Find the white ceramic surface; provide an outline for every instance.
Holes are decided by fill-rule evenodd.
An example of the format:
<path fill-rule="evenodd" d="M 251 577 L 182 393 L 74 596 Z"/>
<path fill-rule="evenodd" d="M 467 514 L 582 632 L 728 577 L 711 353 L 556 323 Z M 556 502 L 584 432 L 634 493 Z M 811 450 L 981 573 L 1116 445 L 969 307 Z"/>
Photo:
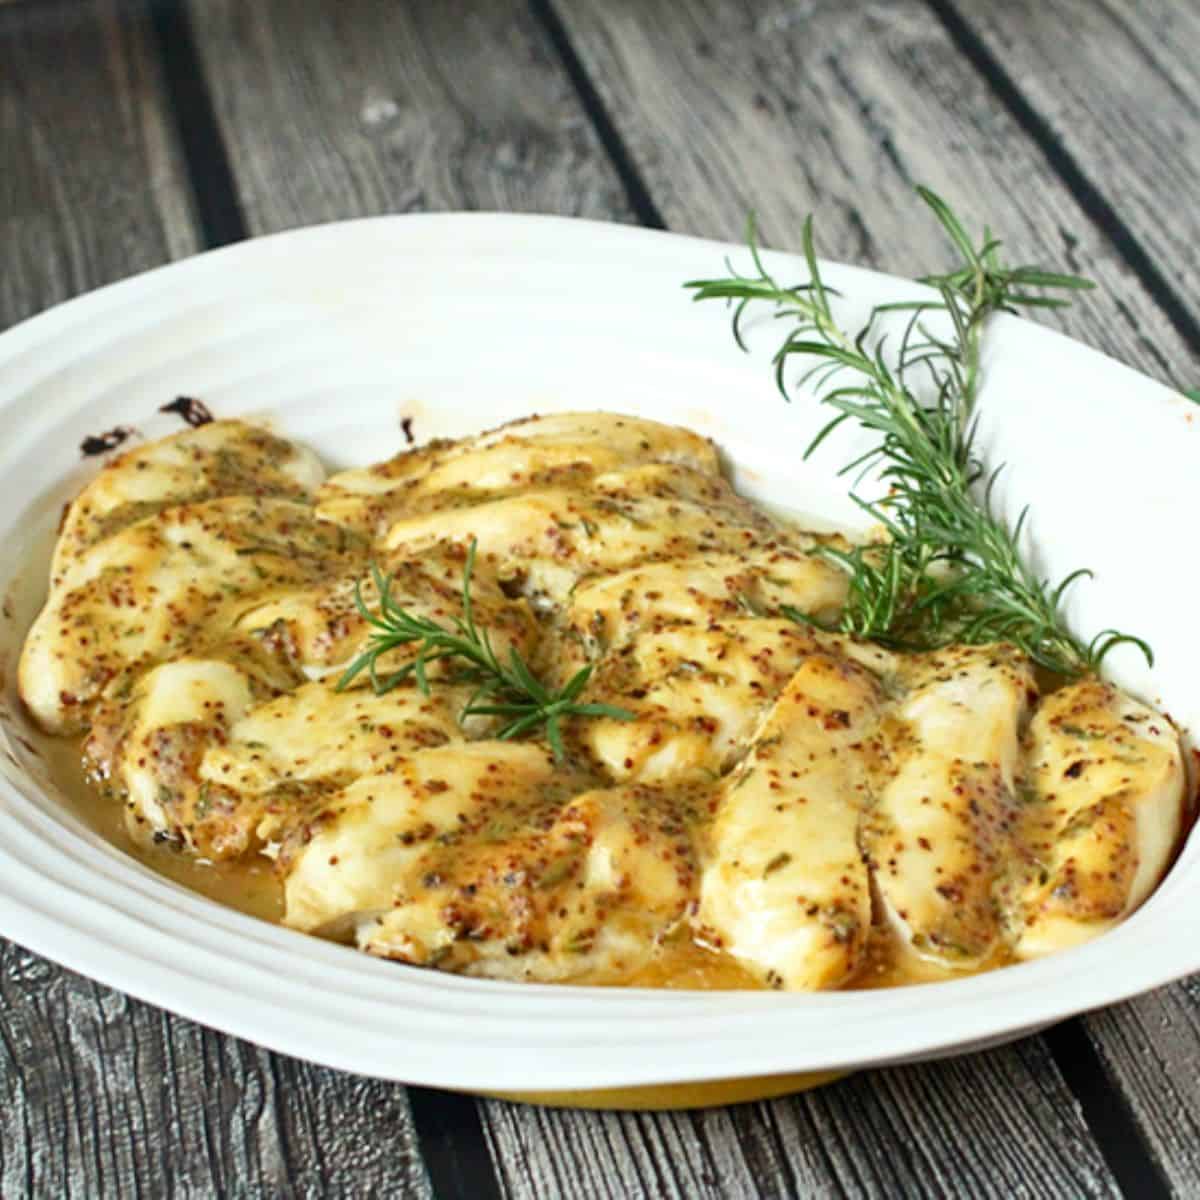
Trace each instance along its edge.
<path fill-rule="evenodd" d="M 970 979 L 900 990 L 804 995 L 580 989 L 477 981 L 393 965 L 241 916 L 160 879 L 89 833 L 66 810 L 26 745 L 12 676 L 21 639 L 41 600 L 50 541 L 62 505 L 99 464 L 80 459 L 81 439 L 123 423 L 154 437 L 180 425 L 155 410 L 181 393 L 202 398 L 218 416 L 249 414 L 313 445 L 333 467 L 374 460 L 401 448 L 400 418 L 411 415 L 417 439 L 470 432 L 534 410 L 609 408 L 690 425 L 716 438 L 744 492 L 835 521 L 855 518 L 834 471 L 852 449 L 843 437 L 803 464 L 800 452 L 823 418 L 811 403 L 784 404 L 774 389 L 763 328 L 749 357 L 735 349 L 720 305 L 691 305 L 680 282 L 722 272 L 724 257 L 745 258 L 738 248 L 635 229 L 546 217 L 435 215 L 378 219 L 297 231 L 215 252 L 121 283 L 55 309 L 0 336 L 0 583 L 6 598 L 0 632 L 5 687 L 0 735 L 0 932 L 42 954 L 150 1002 L 282 1051 L 360 1073 L 466 1089 L 578 1089 L 852 1067 L 944 1054 L 1002 1040 L 1081 1010 L 1107 1004 L 1200 968 L 1200 850 L 1194 837 L 1161 888 L 1127 924 L 1078 950 Z M 1032 552 L 1052 576 L 1088 564 L 1098 576 L 1071 594 L 1069 616 L 1085 637 L 1114 624 L 1147 636 L 1159 657 L 1151 672 L 1127 649 L 1111 660 L 1118 681 L 1200 731 L 1192 529 L 1200 504 L 1200 408 L 1101 355 L 1034 325 L 1004 317 L 989 338 L 980 441 L 988 462 L 1008 462 L 999 497 L 1011 516 L 1019 501 L 1032 504 Z M 857 306 L 913 294 L 914 284 L 832 264 L 827 277 Z M 770 256 L 783 275 L 801 277 L 798 260 Z"/>

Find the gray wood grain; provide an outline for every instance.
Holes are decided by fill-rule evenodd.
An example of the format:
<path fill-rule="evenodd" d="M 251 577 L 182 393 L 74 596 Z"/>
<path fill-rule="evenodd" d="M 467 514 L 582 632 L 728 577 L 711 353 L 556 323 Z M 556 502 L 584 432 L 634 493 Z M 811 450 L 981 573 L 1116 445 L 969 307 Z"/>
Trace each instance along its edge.
<path fill-rule="evenodd" d="M 1200 151 L 1195 134 L 1200 115 L 1200 70 L 1196 53 L 1200 42 L 1200 7 L 1175 0 L 1140 0 L 1136 7 L 1118 0 L 1017 0 L 1000 5 L 983 0 L 951 0 L 954 7 L 1039 112 L 1067 154 L 1072 155 L 1101 187 L 1130 231 L 1179 295 L 1192 306 L 1200 305 L 1200 220 L 1193 205 L 1179 202 L 1200 192 Z"/>
<path fill-rule="evenodd" d="M 946 261 L 938 233 L 910 193 L 914 183 L 927 183 L 978 224 L 991 220 L 1014 258 L 1054 262 L 1089 276 L 1099 285 L 1060 322 L 1066 331 L 1168 382 L 1190 355 L 1103 233 L 1092 225 L 1051 169 L 920 0 L 687 0 L 556 0 L 556 7 L 670 228 L 740 241 L 752 208 L 767 244 L 797 248 L 803 216 L 816 212 L 820 250 L 827 256 L 912 276 Z"/>
<path fill-rule="evenodd" d="M 499 209 L 628 219 L 622 190 L 545 36 L 522 3 L 412 0 L 401 5 L 378 0 L 266 0 L 249 6 L 238 0 L 199 0 L 190 10 L 249 225 L 256 234 L 303 223 L 382 213 L 450 209 Z"/>
<path fill-rule="evenodd" d="M 1200 978 L 1193 977 L 1178 985 L 1157 991 L 1128 1004 L 1092 1015 L 1084 1024 L 1111 1077 L 1116 1081 L 1172 1189 L 1182 1196 L 1200 1193 L 1200 1105 L 1197 1095 L 1197 1082 L 1200 1078 Z"/>
<path fill-rule="evenodd" d="M 188 213 L 188 190 L 174 146 L 149 30 L 140 5 L 118 0 L 49 0 L 6 8 L 0 15 L 0 252 L 0 328 L 81 291 L 148 268 L 198 248 Z"/>
<path fill-rule="evenodd" d="M 0 942 L 0 1194 L 7 1196 L 282 1196 L 357 1195 L 365 1185 L 384 1195 L 430 1195 L 403 1089 L 340 1074 L 277 1056 L 154 1009 L 75 975 L 8 943 Z M 0 328 L 62 299 L 198 248 L 186 184 L 176 152 L 144 6 L 132 3 L 45 0 L 0 11 Z"/>
<path fill-rule="evenodd" d="M 0 1095 L 0 1195 L 243 1197 L 361 1195 L 363 1187 L 388 1195 L 429 1196 L 402 1088 L 313 1067 L 266 1051 L 161 1012 L 59 968 L 11 944 L 0 944 Z"/>
<path fill-rule="evenodd" d="M 918 1196 L 1043 1197 L 1119 1195 L 1075 1104 L 1038 1039 L 1028 1039 L 1017 1047 L 945 1062 L 864 1074 L 798 1097 L 687 1114 L 577 1113 L 489 1103 L 487 1128 L 507 1195 L 517 1200 L 551 1196 L 582 1200 L 631 1197 L 715 1200 L 726 1197 Z"/>

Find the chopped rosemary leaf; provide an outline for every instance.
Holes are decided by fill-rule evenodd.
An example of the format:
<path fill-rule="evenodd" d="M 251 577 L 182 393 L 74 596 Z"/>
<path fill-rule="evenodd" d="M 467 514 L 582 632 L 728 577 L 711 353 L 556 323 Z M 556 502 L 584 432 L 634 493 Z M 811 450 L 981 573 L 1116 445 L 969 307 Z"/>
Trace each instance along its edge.
<path fill-rule="evenodd" d="M 607 717 L 619 720 L 637 719 L 629 710 L 602 703 L 580 703 L 580 697 L 594 672 L 591 663 L 578 670 L 560 691 L 554 692 L 539 681 L 515 647 L 510 647 L 507 664 L 495 654 L 488 631 L 477 626 L 470 592 L 477 545 L 473 539 L 467 551 L 462 590 L 462 615 L 451 617 L 451 628 L 406 610 L 392 598 L 393 576 L 385 576 L 373 561 L 369 567 L 379 598 L 378 614 L 371 611 L 363 598 L 360 583 L 355 586 L 355 606 L 373 630 L 365 650 L 350 663 L 335 687 L 341 692 L 365 669 L 376 694 L 384 694 L 412 675 L 425 696 L 432 692 L 427 674 L 430 663 L 451 659 L 459 665 L 451 681 L 475 686 L 475 691 L 459 715 L 460 722 L 474 715 L 506 718 L 494 736 L 501 740 L 513 739 L 542 728 L 557 760 L 565 758 L 561 722 L 568 717 Z M 377 672 L 380 657 L 397 648 L 417 643 L 415 658 L 383 677 Z"/>
<path fill-rule="evenodd" d="M 1076 569 L 1055 585 L 1037 576 L 1018 552 L 1027 509 L 1011 529 L 995 512 L 990 499 L 1000 467 L 988 472 L 974 450 L 975 408 L 979 387 L 982 330 L 994 312 L 1066 305 L 1065 299 L 1043 295 L 1044 291 L 1091 288 L 1089 281 L 1031 266 L 1009 267 L 999 258 L 1000 243 L 986 230 L 977 246 L 945 202 L 926 188 L 917 189 L 961 258 L 956 270 L 922 278 L 938 296 L 875 307 L 862 330 L 852 335 L 839 326 L 816 258 L 811 215 L 803 226 L 803 247 L 809 279 L 793 287 L 779 284 L 761 261 L 751 221 L 748 241 L 755 274 L 689 282 L 695 300 L 722 299 L 734 304 L 733 334 L 743 350 L 742 321 L 750 305 L 766 304 L 795 324 L 774 356 L 777 385 L 787 400 L 784 369 L 794 354 L 815 360 L 798 385 L 813 384 L 819 399 L 836 413 L 805 450 L 807 458 L 838 425 L 852 420 L 880 438 L 874 450 L 847 465 L 842 473 L 861 473 L 876 463 L 886 495 L 877 501 L 851 496 L 887 533 L 886 542 L 844 550 L 826 546 L 814 551 L 846 570 L 850 589 L 839 621 L 829 627 L 789 605 L 782 610 L 791 619 L 909 650 L 1008 640 L 1049 671 L 1070 677 L 1097 670 L 1107 653 L 1122 643 L 1133 644 L 1152 662 L 1150 647 L 1141 639 L 1108 628 L 1085 644 L 1070 632 L 1059 611 L 1066 588 L 1090 572 Z M 896 355 L 889 357 L 877 323 L 886 313 L 909 313 Z M 941 313 L 950 325 L 949 336 L 931 333 L 926 318 Z M 913 376 L 932 383 L 932 400 L 922 400 L 915 394 Z"/>

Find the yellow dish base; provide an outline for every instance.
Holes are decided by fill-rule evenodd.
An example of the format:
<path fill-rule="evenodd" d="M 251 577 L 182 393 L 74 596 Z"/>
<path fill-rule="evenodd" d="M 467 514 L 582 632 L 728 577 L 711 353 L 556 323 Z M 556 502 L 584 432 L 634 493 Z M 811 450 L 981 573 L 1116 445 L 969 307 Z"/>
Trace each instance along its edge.
<path fill-rule="evenodd" d="M 817 1088 L 845 1076 L 845 1070 L 670 1084 L 574 1091 L 516 1092 L 488 1092 L 483 1095 L 513 1102 L 555 1107 L 602 1110 L 653 1111 L 702 1108 L 754 1101 Z"/>

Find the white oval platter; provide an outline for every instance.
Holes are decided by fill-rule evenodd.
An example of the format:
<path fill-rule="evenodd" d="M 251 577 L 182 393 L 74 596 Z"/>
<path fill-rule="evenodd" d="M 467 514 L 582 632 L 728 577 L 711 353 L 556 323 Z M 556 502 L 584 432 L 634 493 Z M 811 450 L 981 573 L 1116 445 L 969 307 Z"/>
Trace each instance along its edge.
<path fill-rule="evenodd" d="M 999 1042 L 1080 1011 L 1111 1003 L 1200 969 L 1200 846 L 1193 837 L 1160 889 L 1129 921 L 1097 941 L 1047 959 L 957 981 L 901 989 L 806 995 L 565 988 L 477 981 L 382 962 L 227 910 L 156 876 L 97 837 L 73 817 L 30 748 L 12 676 L 22 637 L 44 595 L 45 569 L 59 511 L 98 465 L 79 452 L 82 439 L 123 424 L 154 437 L 179 427 L 160 407 L 180 394 L 200 397 L 217 416 L 249 415 L 313 446 L 333 468 L 376 460 L 403 447 L 401 418 L 410 417 L 417 440 L 469 433 L 530 412 L 601 407 L 689 425 L 715 438 L 746 494 L 835 522 L 855 519 L 836 468 L 852 456 L 849 443 L 828 444 L 807 464 L 801 452 L 824 418 L 811 402 L 782 403 L 769 368 L 770 330 L 758 330 L 748 356 L 735 349 L 720 305 L 690 305 L 681 281 L 723 273 L 724 258 L 745 259 L 739 248 L 649 231 L 546 217 L 435 215 L 384 218 L 299 230 L 226 248 L 131 279 L 56 308 L 0 335 L 0 583 L 5 599 L 0 637 L 4 677 L 0 795 L 0 932 L 41 954 L 142 999 L 277 1050 L 350 1071 L 430 1085 L 490 1091 L 590 1089 L 851 1068 L 943 1055 Z M 1084 637 L 1115 624 L 1152 641 L 1159 665 L 1149 670 L 1129 648 L 1111 658 L 1117 681 L 1165 708 L 1189 734 L 1200 729 L 1192 528 L 1200 505 L 1200 407 L 1095 352 L 1040 327 L 1005 316 L 987 342 L 980 445 L 989 464 L 1007 463 L 997 498 L 1010 517 L 1029 502 L 1031 553 L 1052 577 L 1087 564 L 1097 577 L 1072 591 L 1068 615 Z M 913 295 L 915 284 L 831 263 L 826 276 L 853 308 Z M 768 257 L 784 276 L 803 277 L 800 260 Z"/>

